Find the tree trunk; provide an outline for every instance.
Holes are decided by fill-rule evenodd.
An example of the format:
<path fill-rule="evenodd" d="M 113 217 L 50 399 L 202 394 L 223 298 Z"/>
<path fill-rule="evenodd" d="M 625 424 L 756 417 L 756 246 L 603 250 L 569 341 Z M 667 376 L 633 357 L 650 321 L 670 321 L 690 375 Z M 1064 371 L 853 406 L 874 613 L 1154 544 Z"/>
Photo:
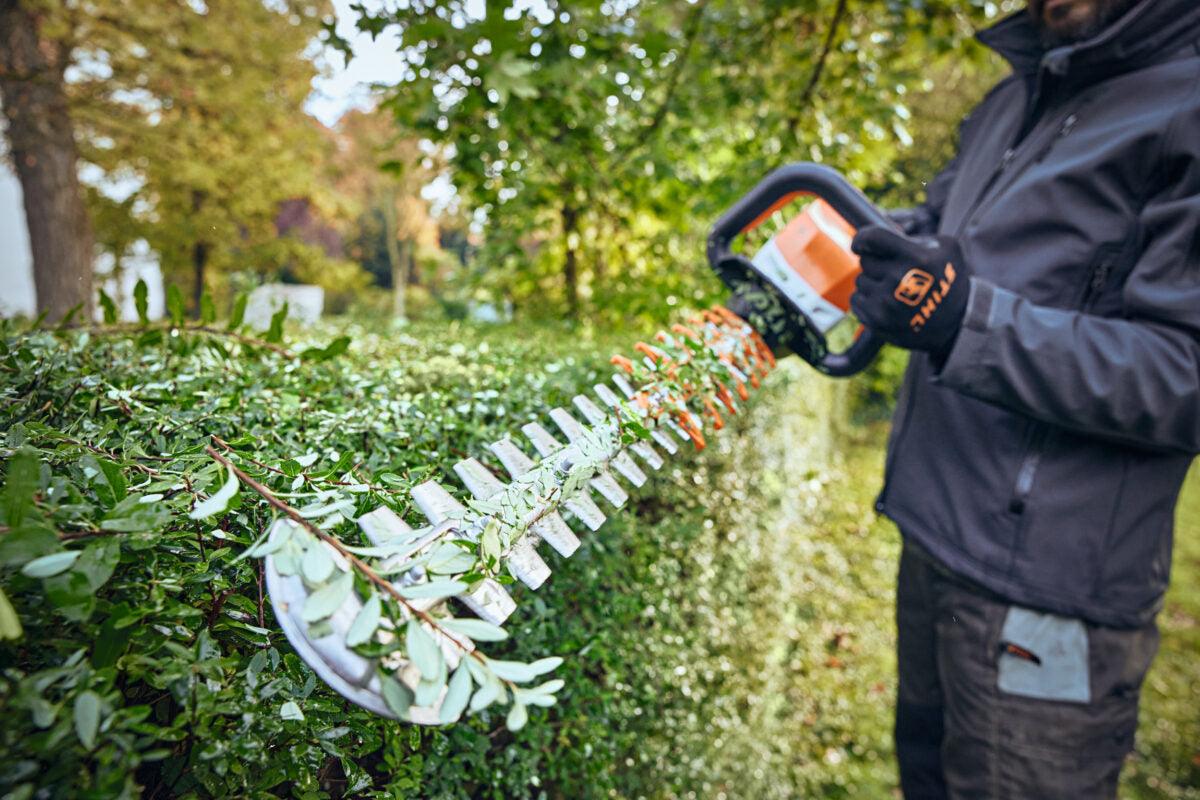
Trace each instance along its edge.
<path fill-rule="evenodd" d="M 84 320 L 92 320 L 93 237 L 77 174 L 77 153 L 64 88 L 63 72 L 67 61 L 63 46 L 42 36 L 40 15 L 19 0 L 0 0 L 0 96 L 8 123 L 8 136 L 12 158 L 21 186 L 33 261 L 38 311 L 51 320 L 61 319 L 74 306 L 82 306 Z"/>
<path fill-rule="evenodd" d="M 202 299 L 205 289 L 205 272 L 211 246 L 205 242 L 194 242 L 192 250 L 193 280 L 192 305 L 192 313 L 193 319 L 200 319 L 202 307 Z"/>
<path fill-rule="evenodd" d="M 407 262 L 402 252 L 398 238 L 398 225 L 396 207 L 396 198 L 394 192 L 387 192 L 383 198 L 382 207 L 384 220 L 386 249 L 391 270 L 393 298 L 393 315 L 403 320 L 406 316 Z"/>
<path fill-rule="evenodd" d="M 578 263 L 577 246 L 578 212 L 573 206 L 563 206 L 561 213 L 562 229 L 566 247 L 563 271 L 565 295 L 569 315 L 574 318 L 578 316 Z"/>

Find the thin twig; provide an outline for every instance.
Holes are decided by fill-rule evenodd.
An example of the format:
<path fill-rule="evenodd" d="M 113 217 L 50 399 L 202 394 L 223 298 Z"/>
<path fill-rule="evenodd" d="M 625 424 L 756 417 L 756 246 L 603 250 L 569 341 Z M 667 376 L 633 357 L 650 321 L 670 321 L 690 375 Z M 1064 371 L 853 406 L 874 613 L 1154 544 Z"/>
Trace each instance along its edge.
<path fill-rule="evenodd" d="M 271 506 L 333 548 L 356 568 L 370 582 L 389 595 L 409 613 L 427 624 L 451 642 L 464 653 L 472 656 L 482 663 L 486 663 L 486 659 L 479 653 L 465 645 L 444 628 L 428 613 L 412 605 L 392 584 L 381 577 L 364 561 L 346 548 L 338 538 L 327 533 L 300 515 L 298 511 L 278 498 L 268 487 L 253 479 L 209 444 L 205 449 L 210 456 L 231 471 L 242 482 L 261 496 Z"/>
<path fill-rule="evenodd" d="M 847 10 L 847 0 L 838 0 L 822 49 L 808 81 L 796 105 L 797 108 L 804 108 L 814 93 L 822 76 L 827 60 L 835 43 L 838 30 Z"/>
<path fill-rule="evenodd" d="M 235 452 L 242 458 L 267 471 L 286 477 L 294 477 L 278 469 L 237 451 L 229 444 L 215 434 L 211 434 L 211 438 L 226 451 Z M 331 485 L 344 486 L 365 485 L 371 490 L 378 493 L 397 493 L 404 490 L 378 486 L 364 482 L 357 484 L 346 481 L 316 478 L 303 471 L 299 475 L 310 481 L 322 481 Z"/>
<path fill-rule="evenodd" d="M 122 335 L 152 330 L 167 332 L 174 330 L 197 333 L 231 339 L 244 345 L 266 349 L 290 360 L 295 358 L 296 354 L 280 345 L 233 331 L 213 327 L 209 325 L 176 325 L 172 323 L 153 325 L 130 324 L 120 325 L 93 326 L 78 324 L 66 326 L 67 329 L 81 329 L 93 335 Z"/>

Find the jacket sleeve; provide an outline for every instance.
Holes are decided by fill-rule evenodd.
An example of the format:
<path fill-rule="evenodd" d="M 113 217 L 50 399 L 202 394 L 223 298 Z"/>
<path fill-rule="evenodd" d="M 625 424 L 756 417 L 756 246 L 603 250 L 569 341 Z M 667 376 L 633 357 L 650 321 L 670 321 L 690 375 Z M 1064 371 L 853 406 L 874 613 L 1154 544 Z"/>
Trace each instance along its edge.
<path fill-rule="evenodd" d="M 1200 453 L 1200 154 L 1191 153 L 1163 162 L 1161 174 L 1171 176 L 1170 186 L 1146 203 L 1141 214 L 1142 248 L 1122 289 L 1124 316 L 1115 318 L 1037 305 L 1012 292 L 973 277 L 969 304 L 959 336 L 933 381 L 967 395 L 1078 432 L 1142 447 Z"/>

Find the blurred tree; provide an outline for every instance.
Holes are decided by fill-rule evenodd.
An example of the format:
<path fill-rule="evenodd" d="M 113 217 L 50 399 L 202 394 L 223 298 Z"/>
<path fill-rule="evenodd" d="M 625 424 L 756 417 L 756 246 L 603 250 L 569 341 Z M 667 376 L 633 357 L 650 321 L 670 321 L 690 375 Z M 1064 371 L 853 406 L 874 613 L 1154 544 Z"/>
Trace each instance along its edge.
<path fill-rule="evenodd" d="M 884 176 L 889 161 L 913 140 L 904 95 L 931 62 L 950 52 L 975 60 L 982 51 L 966 42 L 974 26 L 1014 3 L 928 1 L 919 7 L 891 1 L 808 0 L 747 3 L 719 0 L 518 4 L 474 18 L 463 0 L 408 4 L 377 12 L 360 9 L 360 27 L 373 33 L 393 25 L 401 32 L 409 66 L 388 104 L 403 127 L 445 144 L 454 183 L 487 226 L 480 280 L 505 282 L 519 296 L 543 298 L 549 281 L 559 282 L 565 308 L 573 314 L 597 288 L 617 315 L 665 313 L 664 299 L 701 300 L 711 283 L 673 265 L 699 257 L 705 227 L 731 202 L 771 168 L 789 160 L 828 161 L 862 185 Z"/>
<path fill-rule="evenodd" d="M 43 4 L 26 0 L 0 0 L 0 97 L 7 120 L 9 151 L 22 191 L 33 261 L 38 311 L 52 321 L 63 317 L 72 307 L 81 306 L 84 318 L 91 318 L 93 237 L 78 178 L 76 146 L 63 75 L 70 61 L 70 46 L 59 38 Z"/>
<path fill-rule="evenodd" d="M 388 117 L 378 112 L 350 111 L 337 124 L 337 146 L 330 162 L 333 183 L 339 193 L 361 209 L 355 246 L 364 267 L 378 275 L 380 255 L 386 260 L 387 276 L 380 284 L 392 288 L 393 314 L 402 319 L 407 313 L 406 288 L 415 281 L 418 248 L 438 248 L 438 229 L 421 194 L 422 187 L 432 178 L 434 164 L 415 139 L 402 137 Z"/>
<path fill-rule="evenodd" d="M 191 275 L 193 305 L 196 312 L 211 269 L 227 269 L 255 258 L 254 268 L 266 271 L 283 267 L 292 250 L 272 246 L 279 204 L 292 198 L 306 198 L 321 211 L 331 205 L 316 177 L 325 142 L 315 121 L 302 112 L 317 69 L 312 60 L 314 42 L 331 8 L 326 0 L 223 0 L 207 4 L 182 0 L 101 0 L 69 10 L 81 74 L 68 88 L 82 140 L 82 158 L 100 169 L 105 190 L 89 192 L 90 204 L 109 220 L 99 238 L 120 259 L 129 240 L 144 237 L 159 254 L 167 276 Z"/>

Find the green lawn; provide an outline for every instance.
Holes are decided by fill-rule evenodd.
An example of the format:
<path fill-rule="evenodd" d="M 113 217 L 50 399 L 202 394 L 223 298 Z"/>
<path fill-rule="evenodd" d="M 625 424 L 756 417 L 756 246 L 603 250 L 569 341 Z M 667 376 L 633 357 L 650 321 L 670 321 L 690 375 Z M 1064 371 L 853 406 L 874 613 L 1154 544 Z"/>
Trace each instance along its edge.
<path fill-rule="evenodd" d="M 1193 467 L 1179 507 L 1171 587 L 1159 622 L 1162 633 L 1162 646 L 1144 690 L 1136 758 L 1127 770 L 1123 796 L 1138 798 L 1200 798 L 1200 468 Z"/>

